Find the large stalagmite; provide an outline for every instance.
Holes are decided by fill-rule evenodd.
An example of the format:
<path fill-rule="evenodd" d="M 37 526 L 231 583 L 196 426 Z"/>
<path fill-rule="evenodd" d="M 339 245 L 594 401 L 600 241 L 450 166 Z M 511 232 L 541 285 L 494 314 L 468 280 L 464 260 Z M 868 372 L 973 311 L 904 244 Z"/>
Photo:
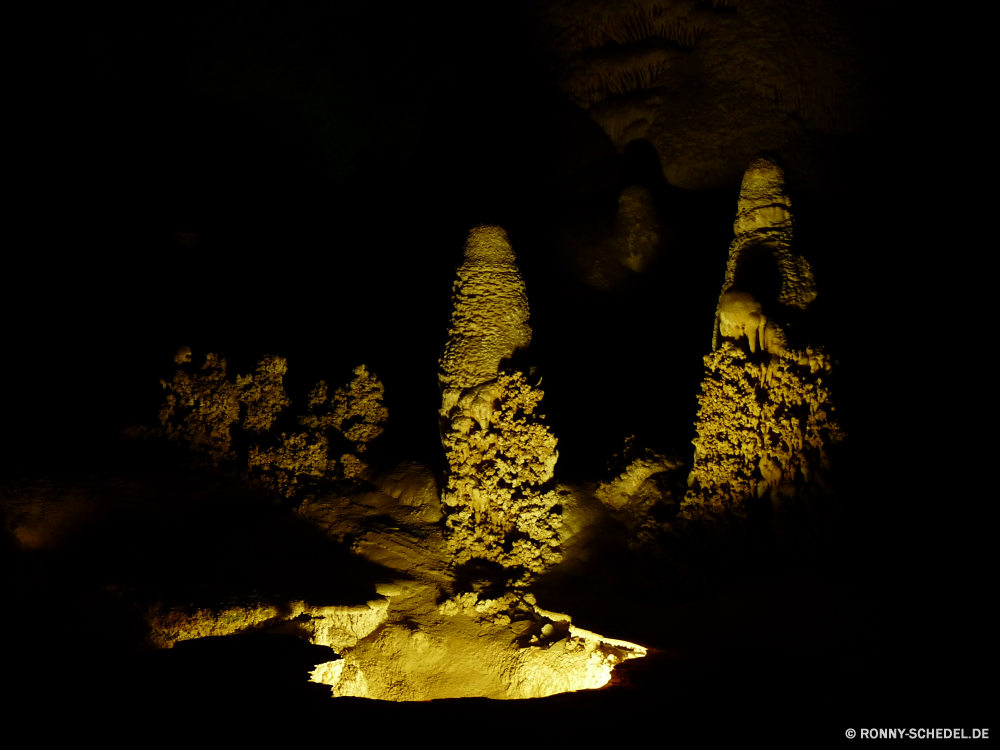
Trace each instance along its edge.
<path fill-rule="evenodd" d="M 694 464 L 680 515 L 689 519 L 746 515 L 748 499 L 769 499 L 775 530 L 781 532 L 793 508 L 809 508 L 818 494 L 829 492 L 821 474 L 830 466 L 828 447 L 845 437 L 834 418 L 830 390 L 824 380 L 832 370 L 832 360 L 822 349 L 807 345 L 798 350 L 789 342 L 787 320 L 806 310 L 817 295 L 809 263 L 792 249 L 792 209 L 785 191 L 783 172 L 776 159 L 762 154 L 752 161 L 744 178 L 724 286 L 717 309 L 712 353 L 705 357 L 706 371 L 700 394 Z"/>
<path fill-rule="evenodd" d="M 527 296 L 506 232 L 498 226 L 479 226 L 470 232 L 453 289 L 453 311 L 447 344 L 439 362 L 439 381 L 442 389 L 441 434 L 448 464 L 448 475 L 442 498 L 448 512 L 449 545 L 458 564 L 477 558 L 536 572 L 557 561 L 556 534 L 559 518 L 551 511 L 556 501 L 548 488 L 557 458 L 556 441 L 537 410 L 543 392 L 531 385 L 522 373 L 510 368 L 510 360 L 531 342 Z"/>
<path fill-rule="evenodd" d="M 443 395 L 440 413 L 444 424 L 451 420 L 462 394 L 495 379 L 502 363 L 530 344 L 531 333 L 527 295 L 506 232 L 499 226 L 480 226 L 471 230 L 466 243 L 463 262 L 457 269 L 457 278 L 453 286 L 453 309 L 448 341 L 439 363 L 439 380 Z"/>
<path fill-rule="evenodd" d="M 719 348 L 720 336 L 738 338 L 743 328 L 752 350 L 755 346 L 753 332 L 766 349 L 767 338 L 779 340 L 784 338 L 774 321 L 767 320 L 767 314 L 775 312 L 804 311 L 816 298 L 815 284 L 809 263 L 792 249 L 794 224 L 790 201 L 785 191 L 784 171 L 773 156 L 761 154 L 752 160 L 744 175 L 734 227 L 735 237 L 730 248 L 725 280 L 717 309 L 712 349 Z"/>
<path fill-rule="evenodd" d="M 799 179 L 821 180 L 826 160 L 817 142 L 866 129 L 872 67 L 863 42 L 879 14 L 848 7 L 856 4 L 823 0 L 796 2 L 783 0 L 631 0 L 622 3 L 595 0 L 548 0 L 529 4 L 534 28 L 557 90 L 587 113 L 620 151 L 640 142 L 654 148 L 667 183 L 689 190 L 716 189 L 737 180 L 749 157 L 764 144 L 779 150 Z"/>

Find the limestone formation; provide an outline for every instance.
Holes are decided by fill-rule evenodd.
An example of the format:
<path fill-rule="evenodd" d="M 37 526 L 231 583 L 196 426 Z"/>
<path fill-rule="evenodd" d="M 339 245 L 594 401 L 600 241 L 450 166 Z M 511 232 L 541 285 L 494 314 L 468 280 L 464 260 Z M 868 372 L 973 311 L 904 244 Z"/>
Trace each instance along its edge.
<path fill-rule="evenodd" d="M 171 382 L 160 381 L 167 395 L 159 413 L 159 418 L 165 437 L 170 440 L 187 443 L 192 451 L 210 465 L 217 466 L 221 463 L 233 460 L 236 456 L 233 446 L 233 427 L 238 424 L 240 413 L 240 386 L 227 379 L 227 361 L 210 352 L 199 371 L 192 372 L 182 367 L 177 370 Z M 178 365 L 190 362 L 191 353 L 182 349 L 174 356 Z"/>
<path fill-rule="evenodd" d="M 873 16 L 842 3 L 817 0 L 805 3 L 786 0 L 633 0 L 624 3 L 601 0 L 551 0 L 533 5 L 534 29 L 547 53 L 556 88 L 590 115 L 620 150 L 639 140 L 655 148 L 666 181 L 681 188 L 698 190 L 725 187 L 737 181 L 748 159 L 764 144 L 781 151 L 799 179 L 817 179 L 823 174 L 823 158 L 815 147 L 816 137 L 842 136 L 865 126 L 867 97 L 864 28 L 871 28 Z"/>
<path fill-rule="evenodd" d="M 749 165 L 743 179 L 734 227 L 735 239 L 731 242 L 725 280 L 717 309 L 712 349 L 718 349 L 720 338 L 746 335 L 752 351 L 756 349 L 755 337 L 763 350 L 770 345 L 784 346 L 785 335 L 779 324 L 767 315 L 790 310 L 805 311 L 817 296 L 812 271 L 808 261 L 792 249 L 794 224 L 790 200 L 786 192 L 784 172 L 776 157 L 760 153 Z"/>
<path fill-rule="evenodd" d="M 665 499 L 653 478 L 676 471 L 684 465 L 681 461 L 650 448 L 640 449 L 634 435 L 626 438 L 624 448 L 620 453 L 616 453 L 608 463 L 608 477 L 597 484 L 595 493 L 599 500 L 612 512 L 627 510 L 635 511 L 637 507 L 653 505 Z"/>
<path fill-rule="evenodd" d="M 258 435 L 268 432 L 274 425 L 277 418 L 291 403 L 285 394 L 282 380 L 287 371 L 287 361 L 280 357 L 265 357 L 259 362 L 254 376 L 238 378 L 238 386 L 240 390 L 240 399 L 246 410 L 243 419 L 243 427 L 246 431 Z"/>
<path fill-rule="evenodd" d="M 639 449 L 635 436 L 626 437 L 624 449 L 609 461 L 608 468 L 609 477 L 596 485 L 595 494 L 610 513 L 630 534 L 629 546 L 637 550 L 648 542 L 655 543 L 664 522 L 676 515 L 678 504 L 683 494 L 683 476 L 678 474 L 685 464 L 680 460 L 649 448 Z"/>
<path fill-rule="evenodd" d="M 296 494 L 303 484 L 320 479 L 355 478 L 367 467 L 359 456 L 382 431 L 388 414 L 382 403 L 383 385 L 363 365 L 355 369 L 353 380 L 327 397 L 327 384 L 321 380 L 309 395 L 307 412 L 296 419 L 301 429 L 277 433 L 276 424 L 291 403 L 284 391 L 283 378 L 287 371 L 286 359 L 270 355 L 260 360 L 254 374 L 228 380 L 226 360 L 210 352 L 200 370 L 192 371 L 186 366 L 191 360 L 190 348 L 184 346 L 173 358 L 179 366 L 171 382 L 160 381 L 168 394 L 159 414 L 163 435 L 171 440 L 186 443 L 203 465 L 215 469 L 241 461 L 254 479 L 287 498 Z M 245 438 L 252 438 L 257 441 L 247 447 Z M 342 450 L 330 455 L 340 442 Z M 243 437 L 242 451 L 237 444 Z"/>
<path fill-rule="evenodd" d="M 784 333 L 773 322 L 769 321 L 763 311 L 761 304 L 755 300 L 751 294 L 743 292 L 729 291 L 721 296 L 718 308 L 719 333 L 722 337 L 739 338 L 746 336 L 751 352 L 755 352 L 758 347 L 763 351 L 773 351 L 784 348 L 786 342 Z"/>
<path fill-rule="evenodd" d="M 311 679 L 330 686 L 333 697 L 350 696 L 396 701 L 414 701 L 477 696 L 499 700 L 536 698 L 569 691 L 600 688 L 609 682 L 613 668 L 624 661 L 645 656 L 647 649 L 637 644 L 606 637 L 573 625 L 571 616 L 538 607 L 531 593 L 521 597 L 511 593 L 489 600 L 471 592 L 453 596 L 432 609 L 424 605 L 418 608 L 414 600 L 433 598 L 404 591 L 391 597 L 390 620 L 359 639 L 356 645 L 338 649 L 344 658 L 317 666 Z M 415 616 L 402 619 L 393 610 L 408 608 Z"/>
<path fill-rule="evenodd" d="M 805 310 L 817 294 L 808 262 L 792 251 L 792 218 L 780 168 L 773 158 L 759 157 L 752 162 L 743 183 L 725 283 L 717 311 L 713 352 L 704 358 L 706 372 L 701 386 L 693 467 L 688 480 L 689 487 L 679 513 L 680 518 L 703 520 L 721 515 L 737 519 L 746 517 L 748 501 L 757 498 L 770 500 L 774 529 L 780 532 L 791 506 L 809 504 L 815 497 L 829 490 L 821 475 L 830 467 L 829 447 L 845 437 L 835 419 L 828 379 L 834 363 L 822 348 L 792 349 L 778 320 L 790 310 Z"/>
<path fill-rule="evenodd" d="M 214 607 L 181 606 L 155 601 L 142 607 L 142 614 L 150 628 L 144 639 L 146 646 L 158 649 L 172 648 L 180 642 L 204 637 L 254 632 L 280 632 L 280 627 L 295 623 L 296 635 L 307 636 L 310 642 L 340 650 L 354 646 L 386 620 L 387 600 L 381 597 L 373 599 L 365 604 L 341 606 L 317 606 L 301 600 L 284 601 L 279 605 L 255 600 L 251 597 L 242 604 L 220 604 Z"/>
<path fill-rule="evenodd" d="M 705 357 L 706 373 L 699 398 L 694 464 L 689 477 L 689 489 L 681 506 L 680 517 L 692 519 L 706 518 L 720 513 L 745 518 L 747 499 L 768 497 L 778 526 L 782 523 L 781 517 L 798 499 L 807 504 L 828 489 L 821 475 L 830 468 L 829 448 L 846 437 L 835 418 L 830 389 L 823 379 L 831 373 L 832 361 L 824 351 L 810 347 L 800 352 L 777 351 L 769 354 L 766 362 L 758 362 L 741 346 L 727 340 L 719 349 Z"/>
<path fill-rule="evenodd" d="M 455 579 L 439 521 L 412 504 L 431 501 L 436 479 L 426 468 L 409 462 L 374 477 L 384 493 L 367 483 L 343 484 L 296 507 L 293 518 L 227 493 L 208 492 L 199 477 L 179 488 L 159 475 L 90 480 L 26 481 L 0 486 L 0 533 L 17 534 L 18 550 L 32 550 L 86 565 L 88 549 L 100 549 L 102 577 L 73 591 L 73 604 L 87 616 L 103 616 L 96 626 L 107 630 L 100 654 L 107 660 L 133 659 L 132 652 L 194 648 L 215 644 L 233 648 L 281 634 L 335 651 L 313 662 L 312 681 L 326 685 L 331 697 L 354 696 L 393 701 L 421 701 L 449 698 L 525 699 L 606 686 L 618 664 L 647 654 L 644 645 L 604 636 L 579 626 L 553 602 L 542 608 L 534 594 L 524 591 L 469 591 Z M 224 679 L 233 675 L 228 668 L 213 672 Z M 165 653 L 151 663 L 175 658 Z M 645 602 L 634 611 L 649 612 Z"/>
<path fill-rule="evenodd" d="M 338 389 L 328 399 L 326 382 L 321 380 L 309 394 L 306 413 L 296 420 L 303 430 L 289 433 L 282 432 L 279 440 L 267 446 L 255 445 L 250 449 L 248 466 L 263 483 L 286 497 L 293 497 L 305 485 L 319 479 L 354 479 L 368 467 L 359 454 L 365 453 L 369 442 L 381 434 L 389 413 L 382 403 L 384 388 L 379 380 L 362 365 L 354 370 L 354 377 L 350 383 Z M 338 458 L 336 449 L 338 441 L 345 450 Z"/>
<path fill-rule="evenodd" d="M 481 407 L 472 404 L 484 400 L 471 395 L 471 390 L 495 379 L 503 362 L 530 344 L 531 336 L 527 295 L 506 232 L 499 226 L 479 226 L 470 231 L 465 247 L 464 260 L 457 270 L 458 277 L 453 286 L 453 309 L 447 345 L 440 359 L 439 380 L 442 390 L 442 406 L 440 412 L 444 425 L 452 420 L 460 396 L 465 395 L 473 411 L 477 412 L 480 428 L 485 426 Z"/>
<path fill-rule="evenodd" d="M 543 393 L 529 383 L 523 374 L 504 365 L 531 341 L 527 297 L 506 233 L 498 226 L 482 226 L 471 230 L 454 288 L 453 311 L 448 342 L 440 360 L 439 381 L 442 387 L 441 432 L 449 471 L 442 499 L 448 511 L 449 544 L 458 565 L 476 558 L 537 572 L 556 561 L 558 516 L 552 511 L 556 501 L 549 487 L 557 458 L 556 441 L 537 409 Z"/>

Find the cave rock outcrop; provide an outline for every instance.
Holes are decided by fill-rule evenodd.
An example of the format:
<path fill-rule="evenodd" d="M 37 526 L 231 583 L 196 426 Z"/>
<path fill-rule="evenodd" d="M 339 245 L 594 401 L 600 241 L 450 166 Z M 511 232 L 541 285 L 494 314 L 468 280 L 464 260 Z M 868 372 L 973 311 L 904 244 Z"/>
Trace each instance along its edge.
<path fill-rule="evenodd" d="M 781 152 L 800 182 L 821 177 L 828 159 L 816 146 L 816 141 L 856 132 L 867 125 L 871 65 L 865 62 L 876 36 L 879 14 L 867 5 L 828 0 L 712 0 L 635 0 L 626 4 L 601 0 L 549 0 L 532 4 L 535 33 L 547 54 L 557 90 L 589 114 L 620 151 L 639 140 L 652 144 L 667 182 L 686 189 L 714 189 L 736 183 L 748 160 L 765 144 Z"/>
<path fill-rule="evenodd" d="M 557 530 L 559 524 L 555 496 L 550 486 L 557 458 L 556 441 L 538 409 L 543 393 L 522 373 L 510 367 L 510 360 L 531 342 L 527 295 L 506 233 L 498 226 L 479 226 L 470 232 L 453 291 L 453 311 L 447 344 L 439 363 L 441 437 L 447 460 L 447 480 L 441 497 L 447 513 L 448 542 L 457 565 L 478 559 L 538 573 L 559 559 Z"/>
<path fill-rule="evenodd" d="M 835 363 L 821 347 L 791 348 L 784 330 L 785 316 L 805 311 L 817 295 L 810 265 L 792 249 L 792 216 L 781 169 L 775 157 L 761 155 L 752 161 L 744 179 L 724 286 L 717 310 L 712 353 L 706 356 L 697 417 L 694 462 L 678 517 L 691 520 L 744 518 L 753 499 L 769 500 L 775 532 L 783 532 L 794 507 L 814 511 L 817 498 L 830 493 L 822 474 L 830 468 L 829 448 L 846 437 L 835 418 L 828 380 Z"/>

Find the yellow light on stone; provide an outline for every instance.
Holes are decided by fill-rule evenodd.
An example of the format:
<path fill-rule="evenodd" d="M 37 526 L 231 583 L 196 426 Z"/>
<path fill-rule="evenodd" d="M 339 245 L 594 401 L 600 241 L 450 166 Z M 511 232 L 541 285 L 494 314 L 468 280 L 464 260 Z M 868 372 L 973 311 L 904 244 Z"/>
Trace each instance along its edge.
<path fill-rule="evenodd" d="M 614 668 L 625 660 L 646 656 L 646 649 L 638 644 L 608 638 L 573 625 L 569 616 L 536 607 L 530 594 L 522 599 L 511 593 L 494 600 L 481 600 L 473 593 L 455 596 L 437 607 L 436 617 L 429 617 L 425 609 L 419 623 L 396 614 L 386 626 L 344 651 L 342 659 L 318 665 L 310 678 L 315 682 L 331 686 L 333 697 L 359 697 L 395 701 L 419 701 L 466 697 L 484 697 L 494 699 L 522 699 L 543 697 L 559 693 L 600 688 L 609 683 Z M 408 608 L 417 604 L 412 600 L 403 604 Z M 530 619 L 512 620 L 511 615 Z"/>

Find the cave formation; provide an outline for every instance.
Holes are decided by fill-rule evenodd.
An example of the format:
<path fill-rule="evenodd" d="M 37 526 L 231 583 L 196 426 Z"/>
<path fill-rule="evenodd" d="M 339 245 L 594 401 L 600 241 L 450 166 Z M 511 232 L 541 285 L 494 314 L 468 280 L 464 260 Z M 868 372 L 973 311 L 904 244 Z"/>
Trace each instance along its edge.
<path fill-rule="evenodd" d="M 55 264 L 51 248 L 25 256 L 29 302 L 12 305 L 9 435 L 0 499 L 16 678 L 30 709 L 85 719 L 111 707 L 123 727 L 187 721 L 338 730 L 359 738 L 386 721 L 479 730 L 516 724 L 530 736 L 590 738 L 597 729 L 583 717 L 657 716 L 665 738 L 711 730 L 740 737 L 775 720 L 837 736 L 855 722 L 984 720 L 982 696 L 960 688 L 984 643 L 977 510 L 964 500 L 955 532 L 939 527 L 942 497 L 976 497 L 939 488 L 929 437 L 955 434 L 937 425 L 939 385 L 926 385 L 914 362 L 933 335 L 910 313 L 916 284 L 936 291 L 943 280 L 910 281 L 900 269 L 918 266 L 910 192 L 928 167 L 902 144 L 925 93 L 906 62 L 917 56 L 894 3 L 658 0 L 619 5 L 598 0 L 537 0 L 496 13 L 475 8 L 455 33 L 447 10 L 296 9 L 237 3 L 225 14 L 186 9 L 151 23 L 143 41 L 124 35 L 79 52 L 54 103 L 77 108 L 81 148 L 52 136 L 42 153 L 72 150 L 76 175 L 114 175 L 100 187 L 78 187 L 34 238 L 68 250 Z M 905 602 L 949 602 L 917 616 Z"/>

